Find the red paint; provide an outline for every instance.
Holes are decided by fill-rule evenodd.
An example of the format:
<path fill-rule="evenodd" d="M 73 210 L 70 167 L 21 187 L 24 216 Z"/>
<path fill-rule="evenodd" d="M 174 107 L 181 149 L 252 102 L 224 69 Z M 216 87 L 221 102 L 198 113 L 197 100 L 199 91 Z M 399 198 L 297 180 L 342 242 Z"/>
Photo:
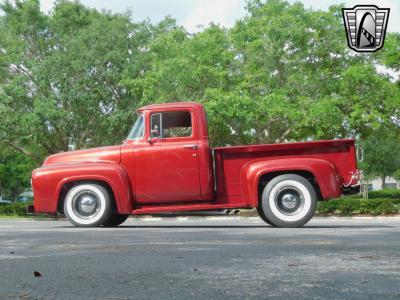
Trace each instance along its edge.
<path fill-rule="evenodd" d="M 50 165 L 34 170 L 32 174 L 32 185 L 34 192 L 34 206 L 36 212 L 54 213 L 57 209 L 57 204 L 61 189 L 65 184 L 77 181 L 88 180 L 93 180 L 102 181 L 108 184 L 113 191 L 119 212 L 124 213 L 130 213 L 132 210 L 132 193 L 130 185 L 130 180 L 127 173 L 122 165 L 104 162 L 86 162 L 80 163 L 76 163 L 58 164 Z"/>
<path fill-rule="evenodd" d="M 212 209 L 258 207 L 258 185 L 260 178 L 274 172 L 307 172 L 314 176 L 324 199 L 341 196 L 345 185 L 358 185 L 358 179 L 353 176 L 357 170 L 354 146 L 354 140 L 339 140 L 263 145 L 256 145 L 214 148 L 216 184 L 218 190 L 214 191 L 214 173 L 204 108 L 201 104 L 184 102 L 154 105 L 147 106 L 140 109 L 145 118 L 145 132 L 143 138 L 136 140 L 127 140 L 120 146 L 105 147 L 61 153 L 48 157 L 42 167 L 33 171 L 32 177 L 35 213 L 56 213 L 63 186 L 69 183 L 86 180 L 101 181 L 108 185 L 114 194 L 119 213 L 141 214 L 172 211 L 208 210 Z M 191 114 L 192 132 L 191 136 L 155 140 L 149 143 L 151 113 L 185 111 Z"/>

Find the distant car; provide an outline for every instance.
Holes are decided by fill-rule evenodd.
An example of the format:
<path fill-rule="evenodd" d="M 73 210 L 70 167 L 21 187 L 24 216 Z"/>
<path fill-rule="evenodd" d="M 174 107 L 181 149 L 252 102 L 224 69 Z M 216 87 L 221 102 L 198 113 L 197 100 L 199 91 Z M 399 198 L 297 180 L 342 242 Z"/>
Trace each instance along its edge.
<path fill-rule="evenodd" d="M 31 190 L 27 190 L 17 196 L 17 202 L 28 202 L 33 201 L 33 192 Z"/>
<path fill-rule="evenodd" d="M 0 200 L 0 204 L 9 204 L 13 203 L 11 200 L 1 199 Z"/>

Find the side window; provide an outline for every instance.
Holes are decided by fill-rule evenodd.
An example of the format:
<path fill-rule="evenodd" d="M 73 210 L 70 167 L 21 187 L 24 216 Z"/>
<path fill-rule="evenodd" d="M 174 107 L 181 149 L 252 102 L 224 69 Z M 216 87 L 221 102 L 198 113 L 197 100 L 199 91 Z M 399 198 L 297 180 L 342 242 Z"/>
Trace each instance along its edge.
<path fill-rule="evenodd" d="M 151 115 L 151 137 L 167 138 L 171 138 L 188 137 L 192 136 L 192 127 L 191 116 L 190 112 L 184 111 L 178 111 L 174 112 L 170 112 L 156 113 Z"/>

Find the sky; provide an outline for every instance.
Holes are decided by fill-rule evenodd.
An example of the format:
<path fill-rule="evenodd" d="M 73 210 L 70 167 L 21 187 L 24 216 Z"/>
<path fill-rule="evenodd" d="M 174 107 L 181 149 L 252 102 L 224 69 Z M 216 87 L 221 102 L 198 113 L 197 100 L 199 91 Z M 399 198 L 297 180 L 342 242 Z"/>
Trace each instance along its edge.
<path fill-rule="evenodd" d="M 123 12 L 129 9 L 132 11 L 134 20 L 139 21 L 147 19 L 155 23 L 161 21 L 165 16 L 169 15 L 176 19 L 178 24 L 182 25 L 190 32 L 195 32 L 199 31 L 210 23 L 214 23 L 226 27 L 232 27 L 236 21 L 246 15 L 246 0 L 80 0 L 84 5 L 101 10 L 104 9 L 117 13 Z M 345 3 L 344 7 L 349 8 L 359 4 L 374 4 L 381 8 L 390 8 L 390 13 L 388 27 L 388 32 L 400 32 L 400 0 L 301 0 L 307 8 L 326 10 L 331 5 Z M 41 0 L 41 9 L 46 12 L 50 11 L 53 6 L 54 0 Z M 294 2 L 294 0 L 289 0 L 289 2 Z"/>

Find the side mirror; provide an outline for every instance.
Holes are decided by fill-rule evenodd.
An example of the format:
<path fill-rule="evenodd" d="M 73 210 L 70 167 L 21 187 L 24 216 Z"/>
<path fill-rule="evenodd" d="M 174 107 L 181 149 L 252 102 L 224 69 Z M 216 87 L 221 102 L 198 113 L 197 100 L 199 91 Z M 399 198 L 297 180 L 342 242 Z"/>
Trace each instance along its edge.
<path fill-rule="evenodd" d="M 150 136 L 153 137 L 158 137 L 159 136 L 159 132 L 157 128 L 156 129 L 152 129 L 150 132 Z"/>
<path fill-rule="evenodd" d="M 152 144 L 156 142 L 159 138 L 155 137 L 150 137 L 146 140 L 151 144 Z"/>
<path fill-rule="evenodd" d="M 150 131 L 150 136 L 147 141 L 152 144 L 153 143 L 158 142 L 156 141 L 160 139 L 160 135 L 158 130 L 157 128 Z"/>

